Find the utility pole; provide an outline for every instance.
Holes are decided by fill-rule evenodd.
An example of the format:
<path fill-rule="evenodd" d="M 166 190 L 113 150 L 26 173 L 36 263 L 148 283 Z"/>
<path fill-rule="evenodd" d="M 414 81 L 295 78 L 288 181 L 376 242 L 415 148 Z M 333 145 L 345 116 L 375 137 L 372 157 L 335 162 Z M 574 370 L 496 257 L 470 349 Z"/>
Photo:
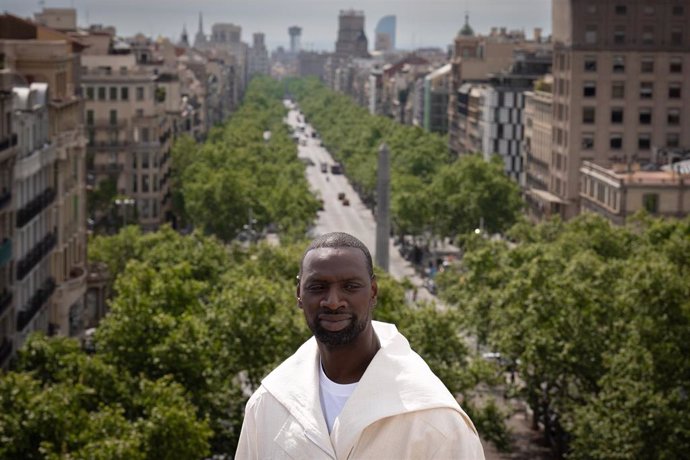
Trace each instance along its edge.
<path fill-rule="evenodd" d="M 375 253 L 376 264 L 386 271 L 389 271 L 389 249 L 390 227 L 390 166 L 389 151 L 385 143 L 382 143 L 379 149 L 377 177 L 376 219 L 377 224 L 376 229 L 376 255 Z"/>

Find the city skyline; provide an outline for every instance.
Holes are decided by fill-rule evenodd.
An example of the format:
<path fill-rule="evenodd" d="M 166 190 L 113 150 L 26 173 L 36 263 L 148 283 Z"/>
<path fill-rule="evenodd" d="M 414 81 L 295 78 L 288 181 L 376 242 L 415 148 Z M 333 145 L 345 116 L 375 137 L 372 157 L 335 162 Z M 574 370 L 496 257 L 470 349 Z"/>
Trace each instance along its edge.
<path fill-rule="evenodd" d="M 294 0 L 288 4 L 280 0 L 259 0 L 252 2 L 201 0 L 192 4 L 179 1 L 151 1 L 144 3 L 127 0 L 116 1 L 78 0 L 59 2 L 28 3 L 17 0 L 6 0 L 3 10 L 22 17 L 31 17 L 42 8 L 76 8 L 79 25 L 99 24 L 115 26 L 119 36 L 131 36 L 139 32 L 152 37 L 165 36 L 177 42 L 185 25 L 190 38 L 197 32 L 199 11 L 203 14 L 204 32 L 209 34 L 212 23 L 233 23 L 242 27 L 242 40 L 249 43 L 254 32 L 264 32 L 269 50 L 281 46 L 289 50 L 288 26 L 299 25 L 302 29 L 302 49 L 332 51 L 336 40 L 339 11 L 349 9 L 362 10 L 366 17 L 366 31 L 372 50 L 375 36 L 374 29 L 380 17 L 391 14 L 397 17 L 397 45 L 402 49 L 432 46 L 444 48 L 450 44 L 464 22 L 465 13 L 469 12 L 471 25 L 477 33 L 487 34 L 492 26 L 523 30 L 530 36 L 534 27 L 542 27 L 545 36 L 551 33 L 551 0 L 523 0 L 519 6 L 508 0 L 466 0 L 461 2 L 448 0 L 427 1 L 417 0 L 351 0 L 347 2 L 336 1 Z M 165 12 L 158 11 L 164 6 Z"/>

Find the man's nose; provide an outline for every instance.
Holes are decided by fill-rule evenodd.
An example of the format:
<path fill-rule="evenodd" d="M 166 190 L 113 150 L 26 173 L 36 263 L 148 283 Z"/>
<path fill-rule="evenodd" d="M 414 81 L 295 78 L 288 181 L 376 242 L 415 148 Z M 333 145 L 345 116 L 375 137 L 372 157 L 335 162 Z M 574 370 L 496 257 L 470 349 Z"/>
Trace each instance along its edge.
<path fill-rule="evenodd" d="M 338 309 L 342 304 L 342 299 L 338 291 L 338 286 L 332 285 L 328 289 L 324 298 L 321 303 L 323 307 L 334 309 Z"/>

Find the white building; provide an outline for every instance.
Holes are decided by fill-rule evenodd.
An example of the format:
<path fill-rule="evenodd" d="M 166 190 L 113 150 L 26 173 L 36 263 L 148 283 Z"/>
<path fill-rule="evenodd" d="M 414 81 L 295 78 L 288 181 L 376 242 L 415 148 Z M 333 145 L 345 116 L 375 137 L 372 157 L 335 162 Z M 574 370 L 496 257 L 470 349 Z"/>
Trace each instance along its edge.
<path fill-rule="evenodd" d="M 17 87 L 13 88 L 15 117 L 14 130 L 17 135 L 17 156 L 14 171 L 13 197 L 16 214 L 16 225 L 13 250 L 16 276 L 15 284 L 17 333 L 14 339 L 14 348 L 18 349 L 31 331 L 49 332 L 49 302 L 55 289 L 55 281 L 51 275 L 50 259 L 51 253 L 57 242 L 57 233 L 54 212 L 54 203 L 56 195 L 54 180 L 54 170 L 56 159 L 54 147 L 49 143 L 48 96 L 48 86 L 44 83 L 34 83 L 29 87 Z"/>

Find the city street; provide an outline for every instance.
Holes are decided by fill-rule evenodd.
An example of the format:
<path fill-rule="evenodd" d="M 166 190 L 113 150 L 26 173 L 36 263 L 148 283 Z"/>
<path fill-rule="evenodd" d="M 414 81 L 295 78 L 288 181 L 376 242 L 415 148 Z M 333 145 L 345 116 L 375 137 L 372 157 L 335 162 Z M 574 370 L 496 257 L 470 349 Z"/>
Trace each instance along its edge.
<path fill-rule="evenodd" d="M 312 236 L 334 231 L 341 231 L 349 233 L 358 238 L 367 245 L 375 259 L 376 235 L 375 215 L 361 201 L 344 174 L 331 174 L 330 169 L 324 173 L 321 169 L 321 163 L 326 162 L 329 166 L 336 162 L 329 152 L 321 146 L 320 138 L 312 138 L 313 126 L 306 124 L 298 145 L 298 157 L 307 163 L 306 176 L 312 189 L 324 202 L 324 210 L 320 212 L 315 226 L 312 230 Z M 389 273 L 399 281 L 407 277 L 418 289 L 418 300 L 435 300 L 435 297 L 422 287 L 423 280 L 417 274 L 411 264 L 402 257 L 391 239 L 389 241 Z M 300 113 L 287 101 L 286 105 L 289 109 L 287 121 L 299 134 L 298 126 L 302 120 Z M 346 207 L 338 197 L 339 192 L 344 192 L 350 205 Z M 302 139 L 307 142 L 304 146 Z"/>

